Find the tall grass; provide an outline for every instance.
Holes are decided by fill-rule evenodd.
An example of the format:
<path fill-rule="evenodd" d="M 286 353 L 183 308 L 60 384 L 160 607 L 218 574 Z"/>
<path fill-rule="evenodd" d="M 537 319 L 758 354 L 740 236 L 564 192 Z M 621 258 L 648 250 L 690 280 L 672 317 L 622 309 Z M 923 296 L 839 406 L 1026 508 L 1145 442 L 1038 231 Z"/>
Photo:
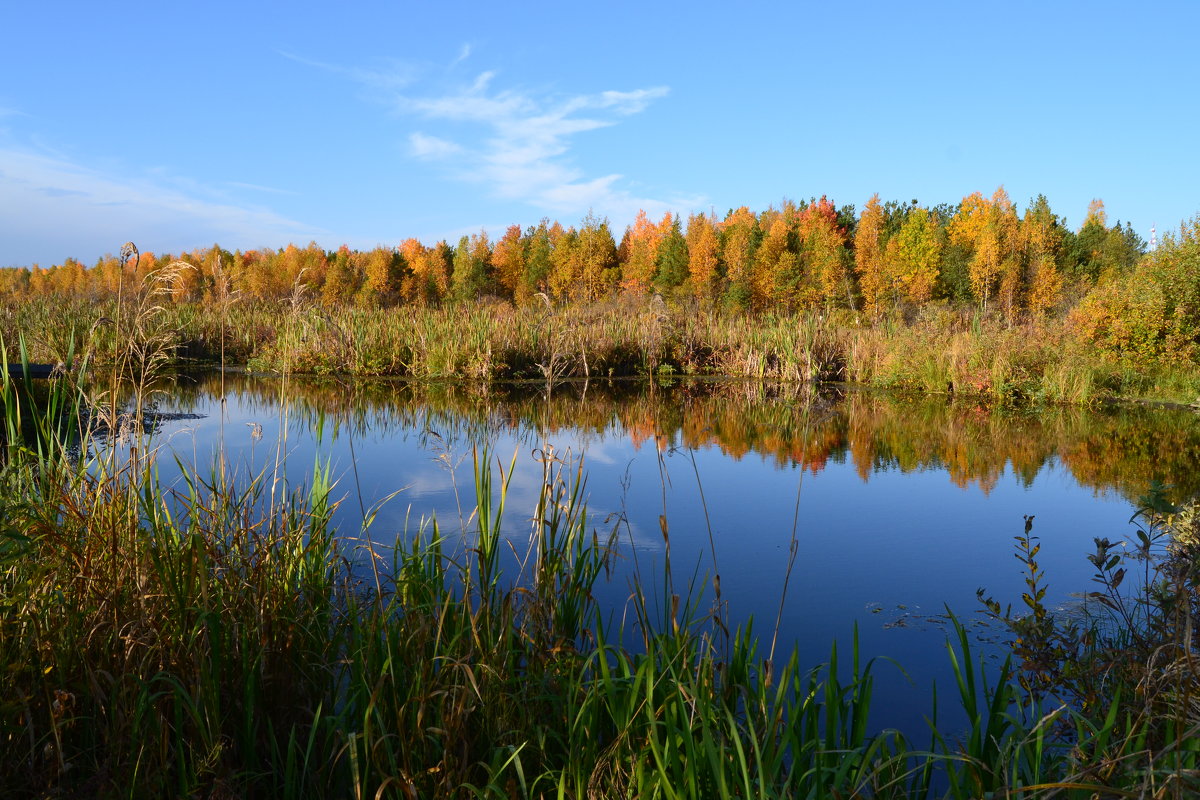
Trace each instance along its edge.
<path fill-rule="evenodd" d="M 157 317 L 172 363 L 216 362 L 246 364 L 255 369 L 291 373 L 401 376 L 422 379 L 534 380 L 659 375 L 710 375 L 790 381 L 845 381 L 936 394 L 948 393 L 994 399 L 1086 404 L 1108 397 L 1192 402 L 1200 393 L 1200 380 L 1188 365 L 1160 362 L 1134 364 L 1114 361 L 1082 342 L 1066 321 L 1011 323 L 970 310 L 931 304 L 910 320 L 897 316 L 873 320 L 854 312 L 753 315 L 627 295 L 586 305 L 554 306 L 548 299 L 523 308 L 493 299 L 467 305 L 415 306 L 377 309 L 322 305 L 299 285 L 288 302 L 270 304 L 242 299 L 229 291 L 212 307 L 162 300 Z M 122 299 L 98 303 L 64 296 L 8 306 L 0 316 L 0 329 L 14 345 L 17 331 L 26 331 L 33 361 L 60 361 L 71 342 L 89 341 L 91 362 L 102 365 L 127 356 L 127 326 L 96 323 L 121 319 Z"/>
<path fill-rule="evenodd" d="M 328 474 L 318 466 L 308 486 L 273 504 L 270 476 L 191 470 L 175 491 L 158 485 L 153 458 L 130 459 L 109 471 L 105 441 L 95 440 L 71 460 L 16 446 L 2 476 L 6 485 L 0 663 L 8 677 L 0 710 L 0 772 L 8 795 L 166 796 L 708 796 L 742 793 L 783 797 L 813 781 L 794 765 L 796 702 L 822 683 L 799 673 L 794 659 L 777 674 L 763 674 L 752 636 L 739 634 L 729 659 L 720 659 L 696 617 L 682 617 L 657 630 L 644 597 L 638 597 L 636 647 L 629 650 L 631 630 L 611 629 L 593 598 L 593 586 L 603 575 L 612 544 L 597 537 L 585 514 L 582 467 L 565 459 L 547 458 L 528 549 L 516 559 L 503 558 L 502 509 L 508 471 L 496 474 L 486 452 L 477 455 L 475 507 L 469 529 L 449 538 L 433 520 L 383 554 L 377 584 L 349 566 L 356 539 L 333 536 Z M 873 762 L 869 752 L 846 779 L 861 781 Z M 867 747 L 862 725 L 856 723 L 853 746 Z M 806 696 L 807 719 L 817 712 Z"/>
<path fill-rule="evenodd" d="M 1082 630 L 1073 658 L 1039 662 L 1031 630 L 1054 652 L 1076 632 L 1001 615 L 1020 635 L 1011 661 L 990 677 L 961 625 L 948 645 L 968 730 L 960 736 L 938 730 L 936 708 L 924 748 L 901 732 L 869 730 L 873 665 L 834 651 L 822 669 L 801 671 L 796 654 L 773 665 L 760 651 L 752 626 L 722 630 L 685 595 L 656 605 L 635 585 L 626 624 L 616 624 L 594 599 L 615 543 L 586 513 L 583 465 L 544 447 L 542 482 L 525 532 L 504 532 L 506 491 L 513 470 L 479 450 L 473 461 L 475 495 L 456 530 L 425 519 L 384 549 L 368 529 L 338 533 L 331 524 L 335 503 L 328 470 L 318 461 L 306 486 L 283 485 L 274 469 L 237 471 L 220 458 L 211 466 L 181 464 L 184 482 L 172 488 L 159 482 L 154 443 L 137 428 L 131 444 L 81 411 L 72 426 L 59 426 L 59 410 L 9 401 L 18 389 L 4 371 L 7 453 L 0 473 L 0 783 L 9 797 L 770 797 L 1003 797 L 1182 794 L 1196 770 L 1193 649 L 1194 555 L 1174 549 L 1164 567 L 1169 593 L 1147 577 L 1133 607 L 1158 610 Z M 150 305 L 121 319 L 136 320 L 130 353 L 151 353 L 162 312 Z M 1096 558 L 1109 609 L 1121 608 L 1119 567 L 1107 550 Z M 86 384 L 63 381 L 52 389 L 71 398 L 62 408 L 85 408 L 95 401 Z M 1042 620 L 1035 552 L 1025 546 L 1033 620 Z M 1047 669 L 1060 695 L 1027 692 L 1030 669 Z M 1145 655 L 1145 668 L 1103 669 L 1130 652 Z M 1156 510 L 1144 539 L 1149 554 L 1165 518 Z M 31 429 L 16 418 L 30 409 L 45 418 Z"/>

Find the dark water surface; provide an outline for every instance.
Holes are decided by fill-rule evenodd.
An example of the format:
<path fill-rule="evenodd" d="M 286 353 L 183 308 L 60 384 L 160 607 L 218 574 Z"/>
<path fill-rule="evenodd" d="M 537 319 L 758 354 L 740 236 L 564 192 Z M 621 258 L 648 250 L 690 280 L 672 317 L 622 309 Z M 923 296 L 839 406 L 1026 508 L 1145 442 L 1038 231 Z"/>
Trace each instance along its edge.
<path fill-rule="evenodd" d="M 636 573 L 650 596 L 662 596 L 667 547 L 659 522 L 665 515 L 675 592 L 695 581 L 701 609 L 711 607 L 711 575 L 718 574 L 731 626 L 753 621 L 765 658 L 779 619 L 777 660 L 796 647 L 805 665 L 824 662 L 834 641 L 847 653 L 855 625 L 863 655 L 895 658 L 909 676 L 887 663 L 877 666 L 876 722 L 921 734 L 934 678 L 946 700 L 952 687 L 945 648 L 947 604 L 976 632 L 983 653 L 999 633 L 979 621 L 976 588 L 985 587 L 1001 601 L 1018 603 L 1023 586 L 1012 538 L 1024 531 L 1024 515 L 1034 515 L 1053 605 L 1070 605 L 1073 592 L 1087 591 L 1092 570 L 1084 558 L 1098 535 L 1121 541 L 1134 535 L 1128 520 L 1153 479 L 1172 484 L 1180 497 L 1200 489 L 1200 422 L 1190 412 L 1134 408 L 1014 410 L 943 398 L 905 399 L 873 392 L 735 382 L 690 382 L 671 385 L 574 383 L 545 387 L 287 379 L 227 374 L 223 382 L 215 375 L 178 381 L 160 408 L 200 416 L 163 423 L 158 440 L 187 463 L 211 464 L 222 440 L 226 459 L 245 473 L 272 470 L 281 452 L 293 487 L 308 482 L 317 459 L 328 462 L 337 481 L 339 531 L 357 536 L 365 511 L 375 514 L 370 537 L 383 545 L 415 532 L 421 520 L 436 515 L 444 533 L 462 540 L 460 522 L 474 507 L 472 452 L 485 445 L 505 467 L 516 458 L 505 523 L 514 550 L 522 551 L 541 478 L 540 453 L 583 459 L 591 524 L 602 535 L 618 527 L 619 560 L 599 599 L 619 618 Z"/>

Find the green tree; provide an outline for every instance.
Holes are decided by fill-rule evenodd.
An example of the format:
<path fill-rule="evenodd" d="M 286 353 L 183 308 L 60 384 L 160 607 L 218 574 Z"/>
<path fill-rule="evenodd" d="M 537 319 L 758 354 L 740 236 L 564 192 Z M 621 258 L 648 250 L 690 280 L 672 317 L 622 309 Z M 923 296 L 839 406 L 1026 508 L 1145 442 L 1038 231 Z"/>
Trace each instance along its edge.
<path fill-rule="evenodd" d="M 1067 239 L 1064 245 L 1066 268 L 1076 277 L 1095 284 L 1107 271 L 1127 271 L 1133 267 L 1145 252 L 1145 242 L 1127 225 L 1123 228 L 1119 222 L 1111 228 L 1107 228 L 1107 216 L 1102 201 L 1096 199 L 1091 202 L 1084 222 L 1075 236 Z"/>
<path fill-rule="evenodd" d="M 686 239 L 683 233 L 679 215 L 669 216 L 669 223 L 659 247 L 657 265 L 656 286 L 664 293 L 673 291 L 685 283 L 688 277 L 689 256 Z"/>
<path fill-rule="evenodd" d="M 474 299 L 490 290 L 491 247 L 486 232 L 481 229 L 480 233 L 461 237 L 453 256 L 452 290 L 454 298 L 461 301 Z"/>
<path fill-rule="evenodd" d="M 552 257 L 554 246 L 554 239 L 562 235 L 561 225 L 556 222 L 551 226 L 548 219 L 543 218 L 537 226 L 532 226 L 527 229 L 524 242 L 526 271 L 524 281 L 530 296 L 536 293 L 549 291 L 549 278 L 553 265 Z"/>

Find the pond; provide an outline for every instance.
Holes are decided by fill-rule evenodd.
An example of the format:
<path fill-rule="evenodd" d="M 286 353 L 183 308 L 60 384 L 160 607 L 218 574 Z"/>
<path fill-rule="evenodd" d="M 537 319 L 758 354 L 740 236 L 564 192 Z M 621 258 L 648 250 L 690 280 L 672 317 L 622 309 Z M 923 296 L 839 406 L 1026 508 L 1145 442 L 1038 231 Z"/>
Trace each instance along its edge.
<path fill-rule="evenodd" d="M 615 530 L 617 559 L 598 599 L 619 623 L 636 580 L 652 599 L 690 593 L 703 615 L 714 606 L 713 576 L 720 575 L 720 616 L 731 628 L 753 621 L 763 659 L 775 643 L 777 661 L 796 648 L 804 665 L 824 662 L 835 640 L 846 658 L 856 629 L 861 655 L 895 660 L 878 663 L 874 724 L 922 734 L 934 679 L 945 694 L 953 689 L 946 652 L 947 606 L 973 630 L 981 652 L 995 657 L 1000 632 L 979 615 L 978 588 L 1017 606 L 1024 586 L 1013 544 L 1031 514 L 1050 588 L 1046 602 L 1059 607 L 1090 587 L 1092 538 L 1129 539 L 1137 500 L 1155 480 L 1171 484 L 1179 497 L 1200 491 L 1200 424 L 1189 411 L 1122 407 L 1026 409 L 996 408 L 954 398 L 904 398 L 865 390 L 725 381 L 556 384 L 551 392 L 538 385 L 478 385 L 265 377 L 228 373 L 180 379 L 158 403 L 165 416 L 156 441 L 185 463 L 212 464 L 218 451 L 243 474 L 275 468 L 278 460 L 293 487 L 310 480 L 315 462 L 327 463 L 337 482 L 337 526 L 355 537 L 370 516 L 370 538 L 384 547 L 436 515 L 444 534 L 457 538 L 474 505 L 472 457 L 485 448 L 493 465 L 514 466 L 504 522 L 513 551 L 520 553 L 542 477 L 540 458 L 547 453 L 583 463 L 591 524 L 602 537 Z M 169 458 L 159 458 L 164 481 L 173 482 Z"/>

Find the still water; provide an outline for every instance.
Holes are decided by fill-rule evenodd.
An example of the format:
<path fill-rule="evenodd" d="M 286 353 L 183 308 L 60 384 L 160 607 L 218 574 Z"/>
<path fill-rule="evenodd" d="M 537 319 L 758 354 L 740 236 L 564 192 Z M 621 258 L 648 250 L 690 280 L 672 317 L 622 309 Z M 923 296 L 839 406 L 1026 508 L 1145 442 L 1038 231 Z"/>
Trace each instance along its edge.
<path fill-rule="evenodd" d="M 218 451 L 244 475 L 281 468 L 293 487 L 309 481 L 315 463 L 327 463 L 337 483 L 339 531 L 357 537 L 367 516 L 371 540 L 386 546 L 436 516 L 443 533 L 460 539 L 474 505 L 472 457 L 486 447 L 494 465 L 515 463 L 504 524 L 514 552 L 523 550 L 542 475 L 540 455 L 582 459 L 591 524 L 602 537 L 615 530 L 618 559 L 598 598 L 619 622 L 637 576 L 650 597 L 663 597 L 667 558 L 674 591 L 686 595 L 689 584 L 702 613 L 712 608 L 712 577 L 718 574 L 729 626 L 753 624 L 764 657 L 777 637 L 777 660 L 796 649 L 806 666 L 825 662 L 834 641 L 847 653 L 855 628 L 863 657 L 885 657 L 876 667 L 875 723 L 921 734 L 934 679 L 946 694 L 953 688 L 946 654 L 947 606 L 974 631 L 981 654 L 995 653 L 998 631 L 980 620 L 975 590 L 983 586 L 1000 601 L 1018 603 L 1023 585 L 1012 547 L 1029 514 L 1044 547 L 1039 558 L 1050 583 L 1049 604 L 1069 606 L 1074 593 L 1089 590 L 1092 537 L 1127 539 L 1137 499 L 1154 480 L 1170 483 L 1180 497 L 1200 490 L 1200 424 L 1191 412 L 1134 408 L 1015 410 L 944 398 L 907 399 L 873 392 L 723 381 L 640 384 L 569 383 L 546 387 L 288 379 L 228 374 L 181 379 L 159 403 L 165 416 L 156 441 L 185 463 L 212 464 Z M 163 465 L 163 480 L 177 481 Z"/>

